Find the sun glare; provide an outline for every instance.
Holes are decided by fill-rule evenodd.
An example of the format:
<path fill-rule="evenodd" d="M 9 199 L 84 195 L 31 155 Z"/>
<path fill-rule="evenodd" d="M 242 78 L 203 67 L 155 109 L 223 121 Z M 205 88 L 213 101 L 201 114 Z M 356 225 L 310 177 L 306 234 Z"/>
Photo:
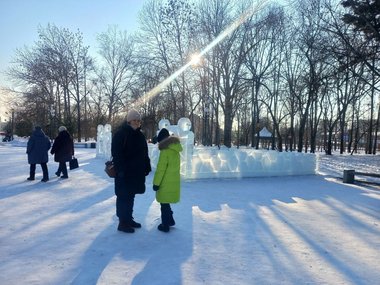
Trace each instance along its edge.
<path fill-rule="evenodd" d="M 193 54 L 191 57 L 190 64 L 193 66 L 197 66 L 201 64 L 201 58 L 200 54 Z"/>
<path fill-rule="evenodd" d="M 168 77 L 155 87 L 148 92 L 137 101 L 133 106 L 138 107 L 148 101 L 154 97 L 158 94 L 175 79 L 189 67 L 199 65 L 201 62 L 202 56 L 213 48 L 226 37 L 230 34 L 236 29 L 251 16 L 259 11 L 265 7 L 265 4 L 270 0 L 259 0 L 253 5 L 235 21 L 229 26 L 201 51 L 198 53 L 192 55 L 190 61 L 183 66 L 178 70 Z"/>

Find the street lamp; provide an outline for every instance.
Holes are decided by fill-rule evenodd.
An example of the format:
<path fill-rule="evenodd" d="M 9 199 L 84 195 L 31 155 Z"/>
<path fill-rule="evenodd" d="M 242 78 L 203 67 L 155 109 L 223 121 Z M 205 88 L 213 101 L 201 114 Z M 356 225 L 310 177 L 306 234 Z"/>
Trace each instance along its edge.
<path fill-rule="evenodd" d="M 50 139 L 53 139 L 53 133 L 55 129 L 55 123 L 54 125 L 55 119 L 55 109 L 53 104 L 51 104 L 49 110 L 50 108 Z"/>
<path fill-rule="evenodd" d="M 11 140 L 13 140 L 14 136 L 13 138 L 14 134 L 14 123 L 15 115 L 15 111 L 12 107 L 11 112 Z"/>
<path fill-rule="evenodd" d="M 208 122 L 209 112 L 210 112 L 208 104 L 206 104 L 204 108 L 204 145 L 208 146 Z"/>
<path fill-rule="evenodd" d="M 210 115 L 212 115 L 212 107 L 211 100 L 209 96 L 207 96 L 204 109 L 205 123 L 205 145 L 209 146 L 212 145 L 212 134 L 210 124 Z"/>

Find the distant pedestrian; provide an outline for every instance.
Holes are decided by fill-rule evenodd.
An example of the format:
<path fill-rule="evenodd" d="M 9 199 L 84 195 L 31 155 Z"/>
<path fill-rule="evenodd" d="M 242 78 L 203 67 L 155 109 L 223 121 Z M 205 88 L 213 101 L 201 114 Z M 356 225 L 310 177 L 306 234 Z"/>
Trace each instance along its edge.
<path fill-rule="evenodd" d="M 134 200 L 136 194 L 143 194 L 145 191 L 145 179 L 151 170 L 150 160 L 148 154 L 148 148 L 145 136 L 141 130 L 141 116 L 137 111 L 132 109 L 128 113 L 126 119 L 117 130 L 113 137 L 111 151 L 117 175 L 115 178 L 116 214 L 119 219 L 118 230 L 123 232 L 130 233 L 135 232 L 135 228 L 141 228 L 141 224 L 135 221 L 133 216 Z"/>
<path fill-rule="evenodd" d="M 42 130 L 40 126 L 36 126 L 33 132 L 28 141 L 27 146 L 28 163 L 30 164 L 30 174 L 27 180 L 35 180 L 35 176 L 36 164 L 40 164 L 43 172 L 43 178 L 40 180 L 43 182 L 47 182 L 49 179 L 47 164 L 48 160 L 48 152 L 51 146 L 51 143 L 49 139 Z"/>
<path fill-rule="evenodd" d="M 55 139 L 51 150 L 51 154 L 54 154 L 54 160 L 59 163 L 58 171 L 54 174 L 59 177 L 62 173 L 61 179 L 68 179 L 68 174 L 66 162 L 70 161 L 74 155 L 74 145 L 73 140 L 66 127 L 61 125 L 58 130 L 59 130 L 59 134 Z"/>
<path fill-rule="evenodd" d="M 161 209 L 161 223 L 158 227 L 158 230 L 165 232 L 170 232 L 170 227 L 175 225 L 173 214 L 170 203 L 177 203 L 180 199 L 180 153 L 182 149 L 179 138 L 174 136 L 170 136 L 167 129 L 163 128 L 160 131 L 157 137 L 158 145 L 160 152 L 156 170 L 153 181 L 153 190 L 156 191 L 156 200 L 160 203 Z"/>

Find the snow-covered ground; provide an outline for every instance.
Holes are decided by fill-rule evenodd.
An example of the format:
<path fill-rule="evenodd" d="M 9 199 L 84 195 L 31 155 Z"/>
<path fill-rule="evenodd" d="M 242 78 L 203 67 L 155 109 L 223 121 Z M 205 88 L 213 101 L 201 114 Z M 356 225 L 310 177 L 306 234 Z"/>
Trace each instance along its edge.
<path fill-rule="evenodd" d="M 25 148 L 2 144 L 0 148 L 0 284 L 133 284 L 137 285 L 168 284 L 334 284 L 380 284 L 380 185 L 363 183 L 353 185 L 343 184 L 341 180 L 343 169 L 352 169 L 380 173 L 380 155 L 318 155 L 318 175 L 268 177 L 236 179 L 201 179 L 182 182 L 182 201 L 173 207 L 176 226 L 167 234 L 155 229 L 160 222 L 159 204 L 155 202 L 152 187 L 153 173 L 148 176 L 146 194 L 136 196 L 134 216 L 144 226 L 133 234 L 118 233 L 113 190 L 113 181 L 104 174 L 104 160 L 95 158 L 95 149 L 76 149 L 76 156 L 80 163 L 80 168 L 69 172 L 70 179 L 64 180 L 53 177 L 57 167 L 51 156 L 48 166 L 51 179 L 48 183 L 39 182 L 41 171 L 38 165 L 36 181 L 27 181 L 29 166 L 26 159 Z M 371 178 L 379 183 L 380 179 Z"/>

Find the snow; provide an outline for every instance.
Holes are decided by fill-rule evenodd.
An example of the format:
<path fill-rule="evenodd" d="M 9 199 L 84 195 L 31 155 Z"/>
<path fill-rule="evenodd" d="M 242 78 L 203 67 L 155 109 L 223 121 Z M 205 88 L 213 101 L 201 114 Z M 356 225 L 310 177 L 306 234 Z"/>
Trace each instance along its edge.
<path fill-rule="evenodd" d="M 362 171 L 379 173 L 380 155 L 317 155 L 317 174 L 273 177 L 198 179 L 183 181 L 181 202 L 172 206 L 177 225 L 168 233 L 162 233 L 156 229 L 160 221 L 159 203 L 155 202 L 152 186 L 153 172 L 147 177 L 147 193 L 136 196 L 134 218 L 144 225 L 133 234 L 118 233 L 112 179 L 106 177 L 104 170 L 104 160 L 96 158 L 96 149 L 78 148 L 76 154 L 80 164 L 80 168 L 69 172 L 69 179 L 63 180 L 53 177 L 57 167 L 51 156 L 49 164 L 50 182 L 44 183 L 39 181 L 43 176 L 38 165 L 36 181 L 25 181 L 29 170 L 24 147 L 3 143 L 0 147 L 0 256 L 0 284 L 175 284 L 380 284 L 380 186 L 372 183 L 343 184 L 341 179 L 343 170 L 348 168 Z M 378 184 L 380 179 L 370 178 Z M 362 176 L 362 180 L 373 181 Z"/>

